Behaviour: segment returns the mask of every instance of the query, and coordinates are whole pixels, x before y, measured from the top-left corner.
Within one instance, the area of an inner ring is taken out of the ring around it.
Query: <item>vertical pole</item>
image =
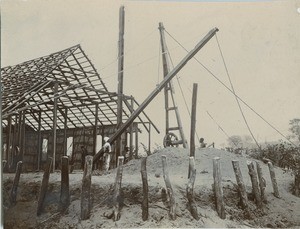
[[[5,155],[6,155],[5,158],[6,159],[8,163],[6,164],[9,164],[9,159],[10,149],[11,137],[12,121],[12,117],[13,116],[9,115],[7,120],[8,120],[7,130],[6,141],[6,147],[7,145]]]
[[[55,170],[56,154],[56,147],[57,135],[56,131],[57,127],[57,98],[56,98],[58,90],[58,83],[56,82],[54,86],[54,101],[53,118],[53,168],[52,172],[56,171]]]
[[[22,148],[21,152],[22,152],[20,161],[21,160],[23,161],[24,160],[25,150],[26,150],[25,143],[26,126],[26,124],[25,119],[26,115],[24,110],[23,112],[22,123],[22,128],[21,139],[22,145],[21,149]]]
[[[122,120],[123,102],[123,81],[124,61],[124,27],[125,21],[124,19],[125,15],[124,6],[121,6],[119,10],[119,42],[118,63],[118,98],[117,105],[118,103],[117,112],[117,129],[119,129],[122,124]],[[121,143],[121,137],[118,137],[116,143],[116,158],[118,158],[118,156],[122,156]]]
[[[114,221],[118,221],[120,219],[121,215],[120,210],[121,210],[120,206],[121,202],[120,203],[121,195],[121,186],[122,180],[123,168],[124,156],[120,156],[119,155],[117,165],[118,163],[117,173],[116,177],[114,190],[113,195],[113,213]]]
[[[65,108],[64,117],[65,115],[64,120],[64,149],[63,156],[67,156],[67,119],[68,115],[67,114],[68,110],[69,109]]]
[[[43,208],[44,201],[46,194],[48,186],[49,180],[52,164],[52,158],[50,157],[47,162],[46,169],[45,169],[42,181],[42,183],[38,200],[37,216],[41,215]]]
[[[91,203],[91,185],[92,167],[93,157],[91,156],[86,156],[85,161],[84,171],[82,183],[81,200],[81,220],[85,220],[89,218],[90,217]]]
[[[168,196],[170,203],[169,201],[170,208],[169,213],[172,220],[175,220],[176,218],[176,202],[174,194],[171,183],[169,176],[169,172],[167,164],[166,156],[162,154],[163,175],[165,182],[166,188],[166,192]]]
[[[95,107],[95,122],[94,126],[93,139],[93,155],[97,154],[96,153],[97,145],[97,135],[98,119],[98,104],[96,104]]]
[[[38,122],[38,136],[37,151],[37,168],[38,172],[40,170],[41,156],[42,149],[41,144],[42,139],[41,138],[41,111],[39,111]]]
[[[18,120],[18,116],[16,113],[15,118],[14,126],[13,135],[12,147],[11,156],[11,163],[9,165],[9,170],[13,169],[15,164],[16,158],[16,149],[17,137],[18,139],[17,134],[17,126]]]
[[[19,183],[20,176],[22,171],[22,163],[23,165],[22,161],[20,161],[17,163],[17,167],[15,176],[13,184],[10,195],[10,201],[12,205],[15,205],[16,204],[17,192],[18,187]]]
[[[247,165],[248,167],[249,173],[251,180],[253,193],[255,197],[257,207],[260,208],[262,207],[261,194],[260,196],[259,187],[257,176],[257,174],[254,168],[254,163],[251,161],[247,161]]]
[[[147,220],[149,216],[148,201],[148,187],[147,172],[146,165],[147,161],[147,157],[143,157],[141,163],[141,172],[143,188],[143,192],[142,209],[142,218],[145,222]]]
[[[135,158],[139,157],[138,156],[138,125],[136,125],[135,134]]]
[[[67,208],[70,202],[69,183],[69,160],[68,156],[64,156],[62,157],[61,166],[61,188],[60,201],[62,209],[63,210]]]
[[[190,157],[194,157],[195,159],[195,132],[196,120],[196,116],[197,98],[197,92],[198,84],[194,83],[193,86],[192,104],[191,119],[191,125],[190,142]],[[190,178],[191,170],[190,165],[189,167],[188,174],[188,178]]]
[[[130,128],[130,161],[133,157],[133,123],[131,123]],[[131,99],[131,107],[133,111],[134,105],[134,101],[132,96]],[[132,115],[132,112],[131,113]]]
[[[151,150],[151,123],[149,123],[149,130],[148,143],[148,151],[150,154]]]
[[[223,197],[222,182],[220,166],[220,159],[219,157],[215,157],[213,160],[213,171],[214,183],[214,187],[216,206],[217,212],[219,216],[221,219],[225,219],[226,217],[225,213],[225,209]]]
[[[248,199],[246,189],[244,184],[242,174],[239,165],[239,161],[237,160],[232,160],[232,163],[233,167],[237,182],[238,186],[238,188],[242,205],[243,209],[244,208],[247,212],[249,208],[248,202]]]
[[[266,195],[265,194],[266,182],[264,178],[263,177],[262,169],[260,163],[258,162],[256,162],[257,170],[258,177],[260,190],[261,196],[262,201],[265,203],[267,203]]]
[[[275,197],[280,198],[279,190],[278,189],[277,182],[274,169],[273,164],[270,162],[268,162],[269,172],[270,170],[270,175],[272,183],[274,194]]]

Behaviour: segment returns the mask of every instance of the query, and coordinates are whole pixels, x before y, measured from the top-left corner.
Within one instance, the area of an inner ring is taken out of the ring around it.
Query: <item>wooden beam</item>
[[[59,84],[55,83],[54,88],[54,101],[53,118],[53,168],[52,172],[56,171],[55,170],[56,158],[56,150],[57,134],[57,103],[57,98],[55,97],[58,91],[58,85]]]
[[[180,62],[164,79],[144,101],[134,112],[121,127],[120,129],[119,129],[110,137],[109,142],[112,143],[124,132],[135,119],[147,106],[157,95],[170,81],[185,65],[189,60],[193,58],[200,49],[213,37],[218,30],[217,28],[214,28],[196,45],[194,49],[189,52]],[[104,153],[103,148],[94,156],[94,160],[98,160],[100,156]]]

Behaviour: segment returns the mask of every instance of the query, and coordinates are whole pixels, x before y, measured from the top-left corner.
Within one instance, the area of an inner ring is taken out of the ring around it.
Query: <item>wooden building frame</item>
[[[96,154],[96,136],[100,129],[117,125],[118,93],[109,91],[92,63],[88,57],[84,52],[80,45],[76,45],[67,49],[45,56],[24,62],[18,65],[1,68],[2,82],[2,123],[6,146],[5,158],[9,158],[10,150],[18,146],[22,156],[25,152],[25,131],[32,131],[38,134],[37,141],[37,155],[40,155],[42,134],[51,132],[53,141],[52,154],[55,164],[57,132],[64,133],[64,145],[66,148],[66,138],[71,129],[93,129],[93,154]],[[133,105],[139,106],[138,102],[131,96],[122,95],[125,106],[122,109],[122,120],[125,122],[134,110]],[[157,128],[144,112],[137,118],[149,134],[150,140],[150,126],[152,125],[157,132],[159,132]],[[138,129],[137,123],[132,125],[137,128],[127,128],[137,133]],[[64,155],[66,150],[64,147]]]

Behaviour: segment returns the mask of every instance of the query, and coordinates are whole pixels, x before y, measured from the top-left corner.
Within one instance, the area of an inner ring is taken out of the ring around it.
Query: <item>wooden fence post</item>
[[[37,216],[39,216],[41,213],[43,209],[44,200],[45,198],[48,186],[50,174],[52,165],[52,160],[54,160],[50,157],[51,158],[48,158],[46,167],[44,173],[42,183],[38,200]]]
[[[267,201],[265,193],[266,183],[265,179],[263,177],[262,169],[259,162],[256,162],[257,170],[258,177],[259,181],[260,192],[261,194],[261,198],[264,203],[268,202]]]
[[[23,165],[22,161],[19,161],[17,164],[16,172],[13,184],[10,195],[10,203],[13,205],[17,204],[16,203],[17,192],[20,176],[20,175],[22,171],[22,165]]]
[[[242,207],[247,211],[249,210],[248,200],[247,195],[246,189],[244,184],[242,174],[240,170],[239,163],[239,161],[237,160],[232,160],[232,163],[233,167],[237,182],[238,186],[238,188],[241,200]]]
[[[198,214],[197,207],[197,206],[194,199],[194,191],[193,193],[195,179],[196,177],[196,173],[194,157],[190,157],[190,168],[190,178],[187,185],[186,190],[187,194],[187,198],[189,202],[190,211],[194,219],[198,220],[200,219]]]
[[[120,199],[121,193],[120,195],[122,179],[123,168],[124,156],[119,156],[118,159],[118,164],[117,173],[116,177],[114,190],[113,197],[113,211],[114,221],[118,221],[119,220],[121,216],[120,210],[121,197]]]
[[[275,197],[280,198],[280,195],[278,189],[277,182],[274,169],[273,164],[270,162],[268,162],[269,172],[270,170],[270,175],[272,183],[274,194]]]
[[[85,220],[89,218],[90,217],[91,203],[90,197],[91,195],[91,180],[92,172],[93,156],[86,156],[85,159],[85,163],[83,177],[82,183],[81,200],[81,220]]]
[[[61,162],[62,167],[61,168],[61,190],[60,199],[62,210],[66,209],[70,203],[69,183],[69,160],[68,156],[63,156]]]
[[[213,160],[213,169],[214,185],[214,189],[216,204],[217,213],[221,219],[225,219],[226,217],[225,213],[225,209],[223,197],[223,193],[221,179],[220,163],[220,159],[219,157],[215,157]]]
[[[170,204],[170,211],[169,213],[172,220],[175,220],[176,218],[176,203],[172,187],[169,177],[169,174],[167,165],[166,156],[164,155],[162,155],[163,173],[164,178],[166,186],[167,191],[166,192],[169,198],[168,198],[170,201],[169,206]]]
[[[256,201],[256,205],[260,208],[262,207],[262,201],[259,189],[259,185],[258,183],[257,176],[256,172],[254,168],[254,163],[251,161],[247,161],[247,164],[252,185],[252,192],[254,195]]]
[[[148,203],[148,187],[147,172],[146,167],[147,157],[143,157],[141,163],[141,172],[143,187],[143,192],[142,209],[142,218],[145,222],[147,220],[149,216]]]

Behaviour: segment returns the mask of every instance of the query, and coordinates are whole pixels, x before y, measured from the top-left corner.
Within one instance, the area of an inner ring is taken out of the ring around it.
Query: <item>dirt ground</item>
[[[195,164],[197,172],[194,190],[194,194],[200,219],[196,221],[191,215],[187,204],[186,191],[189,154],[188,150],[177,148],[165,148],[147,158],[147,167],[149,191],[149,218],[146,222],[142,220],[142,214],[141,203],[143,198],[142,191],[142,183],[140,170],[141,160],[135,159],[124,165],[122,182],[123,202],[120,220],[115,222],[104,215],[112,211],[110,197],[112,192],[116,174],[116,170],[112,170],[106,175],[101,175],[96,171],[92,177],[92,207],[90,218],[86,220],[80,220],[80,204],[81,184],[83,175],[83,171],[74,171],[69,175],[71,202],[67,210],[61,212],[59,207],[60,185],[61,176],[59,171],[51,174],[43,212],[38,218],[36,214],[38,197],[43,176],[43,172],[21,174],[16,206],[11,206],[9,200],[9,194],[15,174],[3,174],[4,218],[5,228],[144,228],[255,228],[259,227],[280,228],[285,227],[300,228],[300,199],[291,194],[291,185],[294,179],[292,175],[279,168],[275,168],[281,199],[277,198],[272,194],[273,190],[267,165],[261,162],[266,185],[267,203],[262,210],[257,209],[251,195],[251,182],[248,173],[247,160],[253,160],[244,155],[236,155],[232,153],[216,149],[196,149]],[[221,157],[221,164],[222,182],[225,205],[226,219],[222,220],[216,213],[214,201],[214,195],[212,190],[213,178],[213,164],[211,160],[215,157]],[[168,209],[161,191],[165,186],[162,170],[161,155],[166,155],[170,178],[173,188],[176,201],[176,220],[171,220],[168,213]],[[249,197],[252,218],[247,217],[239,206],[239,201],[235,177],[232,166],[232,160],[239,160],[241,170]]]

